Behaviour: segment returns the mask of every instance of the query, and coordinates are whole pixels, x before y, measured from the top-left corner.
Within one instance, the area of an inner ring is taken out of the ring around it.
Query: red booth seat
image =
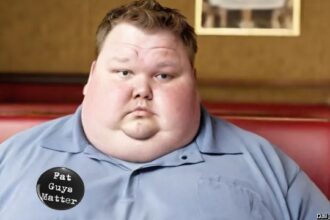
[[[13,135],[18,132],[29,128],[46,121],[50,119],[48,118],[24,118],[4,117],[0,117],[0,143],[2,142]]]
[[[280,148],[295,160],[325,194],[330,200],[330,108],[325,107],[319,108],[310,107],[312,108],[293,107],[292,110],[288,105],[285,108],[277,106],[274,107],[261,105],[241,105],[227,105],[205,104],[210,112],[227,120],[241,127],[254,132],[264,137]],[[51,119],[57,117],[74,112],[76,104],[30,105],[0,105],[0,143],[11,135],[40,123]],[[294,111],[300,111],[298,116],[294,116]]]

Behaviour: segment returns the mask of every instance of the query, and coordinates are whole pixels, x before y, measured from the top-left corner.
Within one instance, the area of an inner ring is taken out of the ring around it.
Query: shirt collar
[[[199,130],[194,140],[187,145],[179,149],[148,163],[140,164],[128,163],[104,154],[96,149],[88,140],[84,132],[81,121],[81,106],[79,106],[74,114],[63,118],[66,122],[62,123],[60,119],[53,122],[54,124],[49,132],[46,132],[46,136],[43,138],[42,147],[62,152],[77,153],[83,152],[90,157],[95,159],[107,161],[126,168],[131,169],[154,166],[178,166],[183,164],[203,162],[203,159],[201,153],[214,154],[230,154],[241,153],[240,148],[241,142],[233,131],[233,125],[229,123],[211,116],[203,106],[201,109],[201,120]],[[57,139],[60,137],[62,138],[61,140]]]
[[[242,143],[240,137],[237,133],[237,129],[234,125],[219,118],[216,118],[208,113],[208,111],[203,107],[201,107],[201,119],[199,131],[195,141],[198,145],[199,149],[202,153],[217,154],[231,154],[242,153],[241,149]]]
[[[152,161],[144,163],[136,163],[124,161],[114,157],[106,155],[99,151],[94,147],[90,146],[86,147],[84,152],[91,158],[99,160],[106,161],[124,169],[128,170],[132,170],[132,171],[144,168],[160,166],[162,167],[179,166],[185,164],[193,164],[205,161],[204,160],[199,150],[197,145],[193,142],[186,146],[162,156]]]
[[[42,138],[41,145],[44,148],[65,152],[72,153],[78,153],[83,151],[89,143],[85,134],[82,127],[81,120],[81,106],[79,106],[74,114],[66,116],[63,118],[58,119],[52,122],[53,126],[50,127],[48,133],[46,130],[46,135]],[[58,139],[61,138],[61,140]],[[63,122],[64,119],[64,124]]]
[[[160,166],[178,166],[183,164],[203,162],[203,159],[196,143],[192,142],[186,146],[147,163],[130,163],[104,154],[94,147],[88,140],[84,132],[81,121],[81,105],[73,115],[63,117],[64,123],[60,119],[52,123],[54,123],[51,129],[42,139],[41,147],[57,151],[72,153],[85,153],[88,157],[109,162],[126,169],[135,170],[143,167]],[[61,140],[57,139],[61,136]]]

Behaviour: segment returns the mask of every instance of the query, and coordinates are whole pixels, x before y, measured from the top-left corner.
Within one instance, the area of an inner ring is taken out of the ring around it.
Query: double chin
[[[137,140],[141,140],[141,141],[150,139],[157,134],[160,129],[159,128],[156,122],[151,119],[147,118],[137,118],[139,119],[134,119],[130,121],[123,124],[121,128],[125,135],[133,139]]]

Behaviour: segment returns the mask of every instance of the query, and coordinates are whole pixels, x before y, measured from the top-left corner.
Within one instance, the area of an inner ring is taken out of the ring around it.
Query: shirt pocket
[[[204,220],[210,220],[208,219],[217,220],[237,219],[254,220],[274,220],[268,209],[262,200],[261,196],[256,192],[246,182],[238,180],[233,180],[220,176],[204,176],[199,179],[197,188],[198,192],[198,200],[200,212]]]

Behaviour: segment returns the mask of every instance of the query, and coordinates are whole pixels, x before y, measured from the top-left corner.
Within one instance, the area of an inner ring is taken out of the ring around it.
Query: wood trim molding
[[[248,87],[269,88],[288,88],[292,87],[299,88],[314,88],[321,89],[321,88],[330,90],[330,80],[315,81],[309,80],[283,80],[279,79],[275,81],[267,80],[258,80],[248,79],[250,80],[242,79],[226,79],[198,78],[198,86],[203,87],[239,87],[244,88]]]
[[[17,73],[19,72],[12,73],[4,72],[0,72],[0,83],[27,83],[48,84],[50,83],[55,84],[78,84],[83,85],[87,82],[88,74],[86,73],[32,73]]]

